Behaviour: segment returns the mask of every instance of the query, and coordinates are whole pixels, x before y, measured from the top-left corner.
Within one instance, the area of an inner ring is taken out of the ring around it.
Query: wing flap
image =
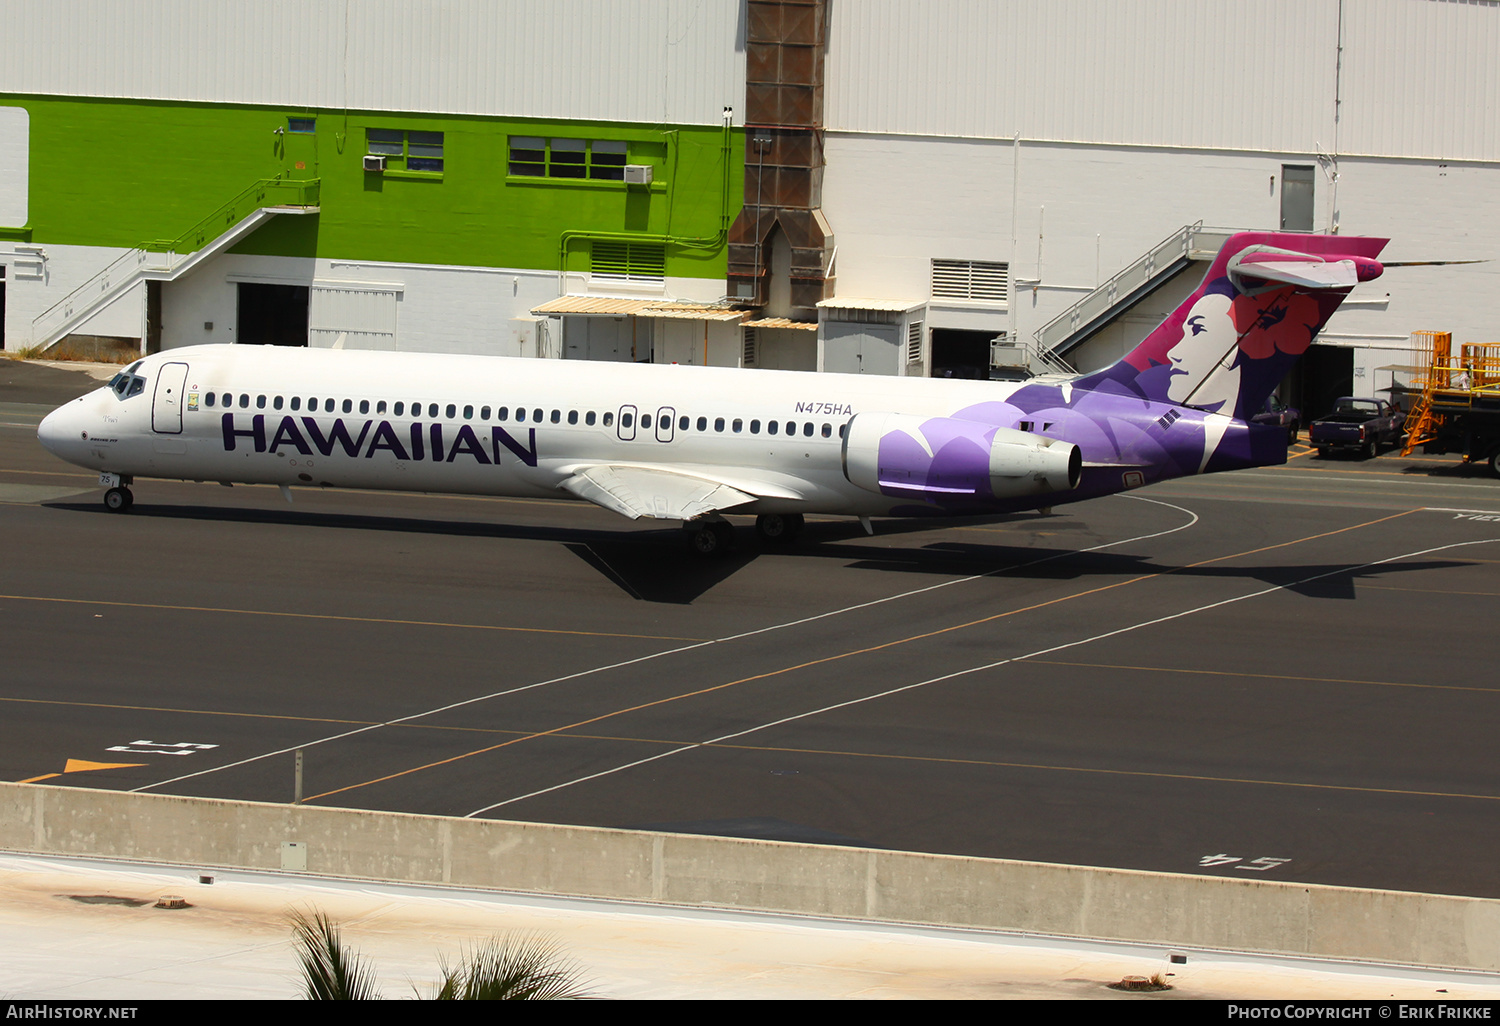
[[[669,520],[685,520],[752,502],[756,497],[720,481],[657,468],[606,464],[582,468],[561,483],[560,487],[571,494],[631,519],[646,518]]]

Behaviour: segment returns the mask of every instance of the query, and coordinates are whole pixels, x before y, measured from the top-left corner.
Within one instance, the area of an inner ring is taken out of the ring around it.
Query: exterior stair
[[[245,238],[271,218],[280,214],[303,215],[319,213],[319,180],[266,179],[255,183],[174,239],[149,241],[123,255],[32,320],[31,345],[46,348],[52,346],[143,280],[170,281],[183,277],[199,265]]]
[[[1201,221],[1179,229],[1036,331],[1034,349],[1042,358],[1048,370],[1053,370],[1074,349],[1092,337],[1136,304],[1195,262],[1212,260],[1222,245],[1237,229],[1204,227]]]

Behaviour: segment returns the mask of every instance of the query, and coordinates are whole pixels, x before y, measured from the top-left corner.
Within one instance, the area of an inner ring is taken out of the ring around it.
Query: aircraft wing
[[[754,501],[757,497],[719,480],[666,469],[625,464],[601,464],[580,468],[560,484],[561,488],[577,497],[594,503],[630,519],[647,518],[670,520],[685,520]]]

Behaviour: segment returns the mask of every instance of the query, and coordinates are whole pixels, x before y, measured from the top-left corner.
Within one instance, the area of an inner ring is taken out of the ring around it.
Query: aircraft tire
[[[695,555],[706,558],[726,555],[734,543],[734,528],[726,522],[718,521],[703,523],[690,527],[688,533],[689,546]]]
[[[120,487],[109,488],[104,494],[103,499],[105,507],[111,512],[120,513],[127,512],[133,504],[133,496],[128,488]]]
[[[762,541],[773,544],[789,544],[795,540],[803,527],[804,519],[802,514],[768,514],[757,516],[754,528]]]

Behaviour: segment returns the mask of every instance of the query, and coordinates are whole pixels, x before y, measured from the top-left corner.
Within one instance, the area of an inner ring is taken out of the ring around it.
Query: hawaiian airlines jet
[[[310,486],[587,500],[626,517],[684,522],[695,550],[707,554],[726,548],[734,534],[721,514],[754,514],[762,538],[790,539],[807,513],[870,516],[977,515],[1049,507],[1127,490],[1178,476],[1284,463],[1285,432],[1248,422],[1354,286],[1380,276],[1384,239],[1244,232],[1227,240],[1198,289],[1133,351],[1110,368],[1073,378],[1039,378],[1017,383],[233,345],[182,348],[143,358],[103,387],[54,411],[39,425],[39,441],[62,459],[99,472],[107,508],[126,512],[138,477],[244,483]]]

